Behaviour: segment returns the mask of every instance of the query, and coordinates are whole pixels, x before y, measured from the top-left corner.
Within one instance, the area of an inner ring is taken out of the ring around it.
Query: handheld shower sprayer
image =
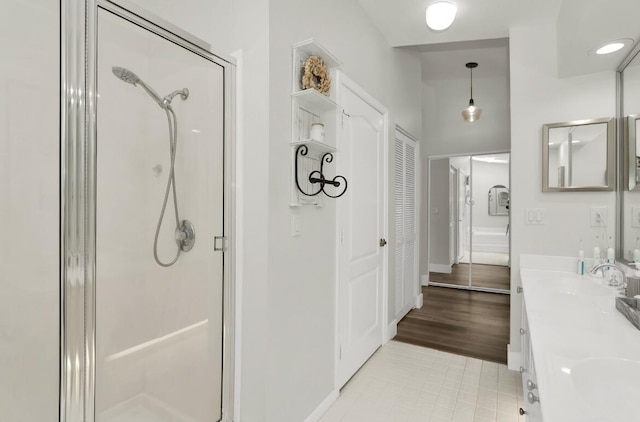
[[[186,100],[189,95],[189,90],[185,88],[173,92],[162,98],[158,95],[156,91],[148,85],[133,72],[125,68],[114,66],[112,69],[113,74],[121,80],[132,85],[136,86],[140,85],[154,100],[161,108],[165,109],[169,107],[173,98],[179,94],[182,100]]]
[[[112,67],[112,71],[116,77],[127,83],[137,86],[140,85],[156,102],[161,108],[165,108],[163,101],[156,91],[154,90],[143,81],[134,73],[126,68],[118,67]]]
[[[179,95],[182,100],[187,100],[190,91],[186,88],[174,91],[162,98],[148,85],[143,81],[133,72],[125,68],[113,66],[112,69],[113,74],[121,80],[135,86],[141,86],[165,112],[167,116],[169,129],[169,139],[170,161],[171,167],[168,179],[163,203],[156,229],[153,248],[154,258],[158,265],[165,267],[171,266],[177,262],[181,252],[188,252],[194,246],[195,240],[195,230],[191,222],[187,220],[180,220],[177,199],[175,175],[175,160],[177,151],[178,135],[176,114],[171,106],[171,102],[176,95]],[[169,262],[162,262],[158,256],[158,239],[166,208],[170,193],[173,187],[173,199],[175,215],[175,240],[178,246],[175,257]]]

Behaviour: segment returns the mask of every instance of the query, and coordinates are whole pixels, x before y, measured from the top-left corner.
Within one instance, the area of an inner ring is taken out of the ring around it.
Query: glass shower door
[[[223,256],[215,251],[214,238],[223,234],[224,79],[221,66],[108,11],[100,10],[98,15],[97,120],[96,294],[95,407],[96,420],[102,422],[188,421],[211,422],[221,420],[223,329]],[[183,224],[183,219],[192,223],[193,233]]]

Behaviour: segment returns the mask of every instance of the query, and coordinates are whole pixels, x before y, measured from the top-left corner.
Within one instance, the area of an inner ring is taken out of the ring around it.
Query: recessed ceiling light
[[[625,38],[626,39],[621,39],[610,41],[591,51],[590,54],[604,55],[616,52],[624,48],[624,47],[633,43],[633,40]]]
[[[624,47],[624,43],[618,42],[613,42],[615,43],[610,43],[603,46],[596,50],[596,54],[600,55],[609,54],[617,51],[623,48]]]
[[[441,31],[447,29],[454,21],[457,11],[457,6],[449,1],[436,1],[428,6],[426,10],[426,23],[429,28],[436,31]]]

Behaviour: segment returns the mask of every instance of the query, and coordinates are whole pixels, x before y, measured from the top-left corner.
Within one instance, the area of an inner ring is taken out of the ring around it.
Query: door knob
[[[380,247],[384,247],[387,243],[386,239],[382,238],[381,238],[379,242]]]

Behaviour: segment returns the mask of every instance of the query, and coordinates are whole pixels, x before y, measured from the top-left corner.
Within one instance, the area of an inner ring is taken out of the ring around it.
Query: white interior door
[[[338,226],[340,232],[338,238],[338,348],[337,383],[340,388],[375,351],[383,342],[385,289],[385,250],[379,241],[385,237],[385,213],[387,200],[385,193],[386,163],[386,125],[384,108],[343,75],[339,75],[338,101],[345,109],[339,131],[339,174],[343,174],[348,180],[349,188],[346,195],[337,200]]]

